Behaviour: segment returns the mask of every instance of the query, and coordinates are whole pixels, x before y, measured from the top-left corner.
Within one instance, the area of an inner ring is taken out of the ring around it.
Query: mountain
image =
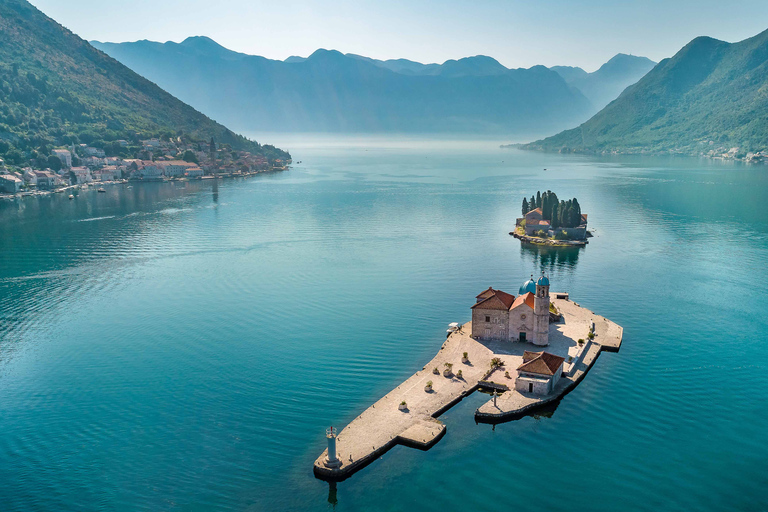
[[[593,105],[595,113],[618,97],[623,90],[630,85],[635,83],[653,68],[657,64],[648,58],[622,54],[617,54],[593,73],[588,73],[579,67],[557,66],[550,68],[560,74],[568,84],[575,87],[587,97]]]
[[[671,58],[663,60],[638,82],[625,90],[618,98],[581,126],[525,146],[532,149],[592,152],[677,152],[698,154],[718,146],[741,147],[743,151],[768,149],[768,29],[756,36],[737,43],[729,43],[706,37],[697,37]]]
[[[542,66],[525,69],[507,69],[492,58],[479,56],[436,64],[422,64],[403,59],[384,61],[322,49],[305,58],[293,57],[280,61],[230,51],[207,38],[191,37],[181,42],[91,43],[105,52],[207,114],[240,130],[259,131],[375,132],[446,132],[518,135],[549,132],[572,126],[588,118],[591,112],[590,102],[554,72]]]
[[[155,136],[184,136],[191,141],[215,139],[218,143],[230,144],[233,148],[266,154],[271,157],[287,157],[286,153],[269,146],[262,146],[239,135],[207,117],[100,51],[48,17],[24,0],[1,0],[0,5],[0,154],[10,163],[19,163],[37,152],[48,154],[53,146],[79,142],[99,144],[122,139],[133,140]],[[216,58],[226,58],[228,54]]]

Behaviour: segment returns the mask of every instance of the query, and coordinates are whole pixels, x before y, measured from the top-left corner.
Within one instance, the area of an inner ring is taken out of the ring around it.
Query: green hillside
[[[53,146],[72,143],[86,143],[109,150],[112,141],[123,139],[130,141],[151,137],[182,137],[190,141],[207,141],[213,138],[219,143],[231,145],[233,149],[249,151],[272,158],[285,158],[288,154],[269,146],[262,146],[236,134],[187,105],[92,46],[42,13],[24,0],[1,0],[0,5],[0,157],[13,164],[25,163],[38,154],[48,154]]]
[[[768,150],[768,30],[755,37],[733,44],[706,37],[697,37],[670,59],[665,59],[633,86],[629,87],[615,100],[581,126],[524,146],[529,149],[581,152],[672,153],[701,154],[717,148],[739,147],[741,152]]]

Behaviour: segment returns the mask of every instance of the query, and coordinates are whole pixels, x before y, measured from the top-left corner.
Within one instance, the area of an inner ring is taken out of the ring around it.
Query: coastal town
[[[490,399],[475,411],[475,420],[480,423],[497,423],[516,419],[559,400],[579,384],[603,351],[619,352],[624,328],[574,302],[566,292],[550,292],[550,279],[543,274],[537,278],[532,277],[520,286],[517,296],[490,287],[478,294],[471,308],[471,321],[465,324],[453,323],[449,325],[447,338],[434,358],[421,369],[366,410],[340,431],[333,427],[326,431],[327,448],[313,463],[315,477],[332,481],[345,479],[372,462],[397,444],[427,450],[443,437],[447,427],[438,417],[477,389],[491,393]]]
[[[68,189],[72,187],[132,181],[159,181],[204,179],[210,177],[223,177],[246,176],[269,171],[285,170],[292,161],[279,159],[271,160],[262,155],[255,155],[245,151],[234,151],[227,145],[221,145],[212,140],[208,143],[185,143],[179,138],[141,140],[139,146],[132,148],[128,141],[122,140],[115,143],[126,150],[114,152],[126,154],[133,152],[137,158],[107,155],[104,149],[82,144],[53,149],[46,159],[37,158],[46,162],[47,166],[38,168],[8,165],[0,158],[0,195],[7,197],[47,194]]]

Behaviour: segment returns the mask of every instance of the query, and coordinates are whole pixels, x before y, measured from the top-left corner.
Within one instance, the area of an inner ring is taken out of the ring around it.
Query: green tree
[[[52,155],[47,158],[47,167],[48,167],[54,171],[59,171],[62,167],[62,163],[60,159],[56,156]]]
[[[551,216],[550,223],[553,229],[560,227],[560,225],[558,213],[559,206],[556,202],[555,204],[553,204]]]
[[[536,200],[536,206],[539,208],[543,207],[542,206],[542,196],[540,192],[541,191],[537,191]]]
[[[197,157],[194,152],[190,150],[186,150],[182,156],[182,160],[189,162],[198,163],[198,161]]]
[[[523,198],[522,207],[522,215],[524,218],[526,214],[530,211],[529,208],[528,202],[526,198]]]

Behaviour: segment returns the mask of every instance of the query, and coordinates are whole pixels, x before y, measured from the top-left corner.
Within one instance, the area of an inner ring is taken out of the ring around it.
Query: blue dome
[[[536,292],[536,284],[533,280],[532,278],[527,281],[520,286],[519,291],[519,295],[522,295],[529,292],[535,294]]]
[[[549,286],[550,284],[549,280],[546,276],[542,275],[539,279],[537,283],[537,285],[542,286]]]

